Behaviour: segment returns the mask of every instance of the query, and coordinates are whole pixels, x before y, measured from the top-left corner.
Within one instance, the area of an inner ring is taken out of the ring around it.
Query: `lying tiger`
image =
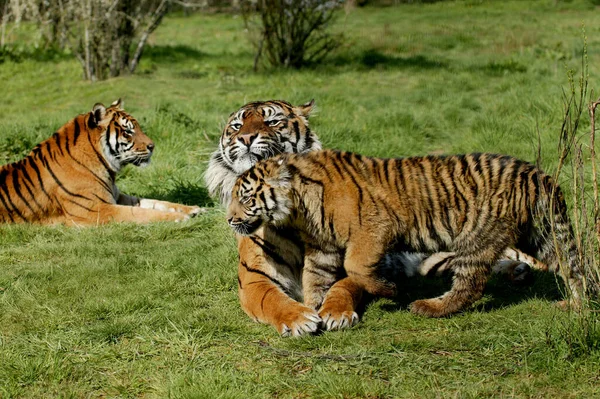
[[[33,222],[42,224],[93,225],[111,222],[128,222],[143,223],[155,221],[183,221],[201,212],[201,208],[150,199],[139,198],[121,193],[115,183],[116,174],[127,164],[142,166],[149,164],[154,148],[152,140],[144,134],[135,118],[125,112],[120,99],[107,108],[100,104],[95,104],[91,112],[77,116],[59,129],[52,137],[36,146],[28,156],[17,162],[0,167],[0,222],[9,223]]]
[[[578,306],[583,288],[582,272],[562,193],[549,176],[531,164],[503,155],[481,154],[384,159],[372,158],[346,152],[320,151],[301,155],[283,154],[257,164],[236,180],[227,212],[228,222],[236,233],[260,238],[263,225],[292,229],[299,232],[306,249],[303,276],[304,304],[316,311],[309,318],[321,321],[327,329],[349,326],[357,320],[356,309],[364,292],[379,296],[394,296],[397,288],[387,276],[401,265],[390,263],[386,254],[399,250],[431,253],[448,251],[439,255],[453,273],[453,287],[440,297],[415,301],[410,306],[412,313],[432,317],[442,317],[460,311],[480,298],[493,265],[516,248],[541,260],[553,272],[559,272],[559,252],[564,253],[569,267],[560,273],[569,289],[571,305]],[[557,236],[551,236],[551,223]]]

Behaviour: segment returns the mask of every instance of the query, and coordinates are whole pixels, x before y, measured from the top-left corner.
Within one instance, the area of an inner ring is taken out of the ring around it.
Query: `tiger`
[[[116,175],[127,163],[142,167],[149,164],[155,146],[153,142],[141,129],[136,119],[124,111],[122,99],[118,99],[108,107],[96,102],[90,112],[78,115],[61,127],[48,139],[40,143],[23,159],[0,167],[0,223],[64,224],[71,226],[97,225],[112,222],[146,223],[156,221],[183,221],[200,213],[202,209],[197,206],[190,206],[151,199],[140,198],[122,193],[115,184]]]
[[[267,227],[261,240],[237,235],[238,259],[238,293],[242,310],[253,320],[274,326],[282,336],[299,335],[317,330],[320,320],[313,310],[302,303],[302,275],[304,247],[298,235],[292,229]],[[223,206],[230,204],[232,188],[237,178],[259,161],[283,153],[304,153],[321,150],[321,143],[317,135],[310,129],[308,119],[315,108],[314,100],[296,106],[282,99],[247,103],[230,115],[221,135],[217,150],[211,156],[205,175],[206,185],[211,196],[218,199]]]
[[[238,293],[242,310],[253,320],[272,325],[283,336],[297,336],[313,332],[320,327],[321,320],[315,310],[303,304],[302,280],[304,263],[304,245],[295,231],[274,226],[264,226],[262,238],[237,235],[238,253]],[[231,192],[236,179],[259,161],[281,153],[306,153],[320,150],[322,146],[318,136],[309,128],[309,117],[315,110],[314,100],[297,106],[282,100],[249,102],[231,113],[220,137],[218,148],[212,154],[204,177],[211,196],[218,199],[223,206],[227,207],[231,200]],[[439,274],[447,271],[447,253],[432,257],[418,253],[397,253],[389,254],[397,264],[405,264],[405,273],[409,276],[420,274]],[[516,250],[512,257],[494,267],[494,272],[506,274],[517,283],[525,281],[531,276],[529,265],[535,266],[536,260]]]
[[[368,157],[348,152],[325,150],[302,154],[284,154],[259,162],[236,180],[227,212],[227,222],[237,234],[262,240],[265,228],[290,229],[299,233],[305,248],[303,287],[304,305],[318,310],[317,315],[326,329],[349,327],[358,320],[356,309],[365,293],[391,298],[397,294],[397,287],[389,276],[403,267],[389,262],[388,253],[399,252],[438,253],[453,272],[451,289],[439,297],[417,300],[408,305],[411,313],[431,317],[444,317],[463,310],[480,298],[493,266],[500,258],[510,256],[514,248],[538,259],[552,271],[560,274],[571,294],[568,305],[578,307],[583,290],[582,264],[578,256],[563,194],[552,178],[534,165],[506,155],[483,154],[413,157],[390,159]],[[561,262],[561,254],[566,254],[566,263]]]

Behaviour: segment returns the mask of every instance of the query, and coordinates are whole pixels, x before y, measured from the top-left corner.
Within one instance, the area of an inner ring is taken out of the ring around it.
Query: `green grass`
[[[0,398],[41,398],[54,397],[299,398],[471,398],[494,397],[547,398],[588,398],[600,396],[598,333],[590,330],[587,342],[578,341],[582,328],[576,316],[556,309],[551,301],[561,297],[553,276],[539,274],[531,287],[514,287],[498,279],[490,282],[485,297],[466,313],[441,321],[416,317],[406,311],[406,303],[441,290],[445,282],[409,281],[397,301],[377,300],[368,305],[362,322],[351,330],[298,339],[281,339],[271,327],[253,323],[241,310],[237,300],[235,239],[224,222],[223,211],[216,206],[206,215],[182,224],[116,225],[83,229],[30,226],[0,226]],[[249,100],[280,98],[299,103],[315,98],[320,111],[311,120],[325,146],[384,156],[483,151],[506,153],[534,161],[538,130],[542,141],[543,166],[550,170],[555,166],[564,87],[568,87],[566,69],[581,67],[582,23],[587,31],[591,88],[600,77],[600,12],[589,1],[467,1],[357,9],[340,17],[335,28],[346,36],[346,44],[321,66],[297,71],[251,71],[253,56],[239,17],[224,14],[166,18],[153,37],[137,74],[94,84],[82,81],[79,63],[67,56],[44,57],[24,50],[18,62],[7,58],[0,66],[0,163],[18,159],[73,116],[89,110],[98,100],[107,104],[120,97],[158,147],[151,166],[145,169],[126,168],[118,183],[125,193],[212,206],[201,177],[228,114]],[[28,49],[27,35],[21,35],[11,45]]]

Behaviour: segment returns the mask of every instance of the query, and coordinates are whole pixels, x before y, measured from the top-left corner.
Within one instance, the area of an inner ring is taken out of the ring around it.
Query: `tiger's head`
[[[266,161],[260,162],[237,179],[232,190],[232,197],[227,209],[227,220],[230,226],[239,235],[251,235],[264,223],[278,224],[287,221],[291,213],[291,209],[293,204],[292,199],[291,176],[285,164],[287,156],[283,155]]]
[[[285,101],[272,101],[254,102],[248,103],[230,115],[221,136],[218,149],[212,155],[205,177],[208,189],[212,196],[219,198],[222,204],[227,205],[231,198],[231,191],[237,177],[249,169],[259,161],[281,153],[303,153],[321,149],[321,144],[318,138],[309,128],[308,118],[314,107],[314,100],[299,106],[294,106]]]
[[[103,104],[99,103],[95,104],[89,115],[87,123],[90,129],[100,129],[100,145],[104,158],[110,167],[114,172],[118,172],[122,167],[128,164],[133,164],[137,166],[147,166],[150,162],[154,147],[154,143],[141,129],[137,120],[123,110],[123,104],[120,98],[107,108]]]

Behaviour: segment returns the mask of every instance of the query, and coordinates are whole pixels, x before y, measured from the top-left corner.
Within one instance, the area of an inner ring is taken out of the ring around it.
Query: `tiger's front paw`
[[[346,311],[336,314],[320,312],[322,323],[323,328],[328,331],[349,328],[357,324],[359,320],[359,317],[357,313],[353,311]]]
[[[316,311],[305,306],[300,304],[290,311],[288,310],[283,318],[279,320],[279,323],[276,327],[281,335],[284,337],[291,337],[289,336],[298,337],[315,333],[318,329],[321,323],[321,319]]]
[[[179,205],[176,207],[170,208],[169,211],[173,212],[182,213],[192,218],[207,211],[207,209],[196,206]]]
[[[322,320],[322,325],[324,329],[329,331],[332,330],[344,329],[349,328],[357,324],[359,320],[359,316],[350,305],[339,301],[326,300],[318,313]]]
[[[198,215],[206,212],[207,210],[206,208],[202,208],[197,206],[190,206],[183,212],[186,213],[192,217],[194,217]]]

